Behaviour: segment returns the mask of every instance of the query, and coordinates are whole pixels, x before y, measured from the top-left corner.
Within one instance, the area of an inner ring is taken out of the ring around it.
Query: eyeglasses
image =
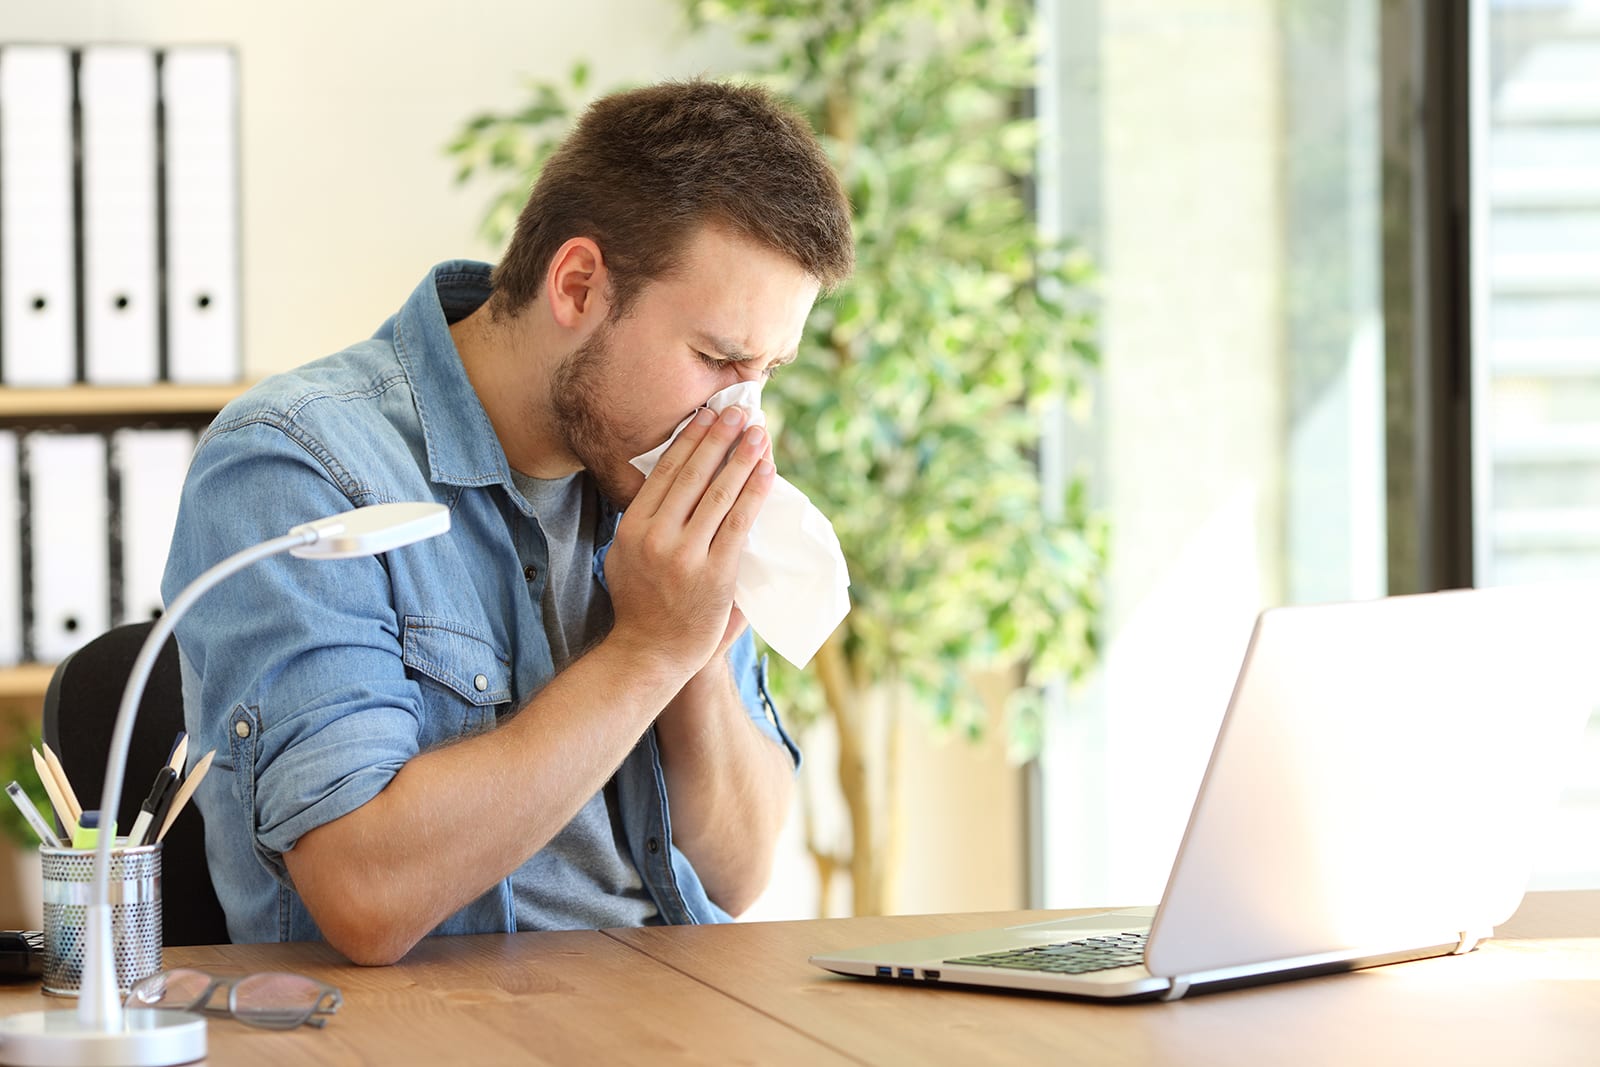
[[[125,1007],[161,1008],[230,1016],[246,1024],[266,1029],[289,1030],[303,1025],[324,1026],[325,1016],[336,1011],[343,1001],[340,991],[331,985],[300,975],[277,972],[235,977],[217,977],[193,969],[175,969],[154,974],[134,984],[125,1001]],[[219,990],[227,990],[227,1006],[213,1006],[211,1002]]]

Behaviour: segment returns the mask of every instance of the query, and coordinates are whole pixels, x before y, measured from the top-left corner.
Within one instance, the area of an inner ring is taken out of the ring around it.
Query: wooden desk
[[[944,988],[911,987],[833,977],[806,964],[809,952],[1043,918],[1059,912],[881,918],[451,938],[426,941],[393,968],[356,968],[318,944],[174,948],[166,953],[167,966],[196,966],[219,974],[281,969],[312,975],[342,988],[345,1004],[324,1029],[275,1034],[221,1019],[210,1026],[211,1063],[283,1066],[290,1064],[884,1063],[1291,1064],[1593,1064],[1600,1060],[1600,891],[1532,894],[1498,940],[1472,954],[1198,997],[1170,1004],[1106,1005]],[[72,1004],[25,986],[0,989],[0,1014]]]

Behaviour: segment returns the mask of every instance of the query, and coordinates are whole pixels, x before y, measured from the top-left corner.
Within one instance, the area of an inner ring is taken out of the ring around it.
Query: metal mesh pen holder
[[[161,871],[161,843],[134,848],[114,848],[110,855],[109,885],[116,982],[124,995],[134,983],[161,970],[163,945]],[[82,980],[86,942],[85,927],[94,869],[95,852],[41,846],[43,882],[43,925],[45,956],[42,986],[46,993],[76,997]]]

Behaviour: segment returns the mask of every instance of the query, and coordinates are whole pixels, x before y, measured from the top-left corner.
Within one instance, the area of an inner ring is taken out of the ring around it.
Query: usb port
[[[941,971],[934,969],[924,969],[923,976],[926,981],[937,981],[940,979]]]
[[[898,976],[902,979],[910,979],[914,978],[914,972],[913,968],[907,967],[900,967]]]
[[[893,977],[893,970],[890,966],[884,965],[880,965],[876,967],[876,976],[886,978]]]

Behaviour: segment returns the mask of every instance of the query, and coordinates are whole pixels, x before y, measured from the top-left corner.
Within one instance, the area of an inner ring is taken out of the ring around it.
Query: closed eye
[[[747,361],[728,359],[716,356],[694,348],[693,353],[701,362],[714,369],[720,369],[729,365],[737,366]],[[782,362],[774,361],[763,370],[763,379],[770,379],[775,376]]]

